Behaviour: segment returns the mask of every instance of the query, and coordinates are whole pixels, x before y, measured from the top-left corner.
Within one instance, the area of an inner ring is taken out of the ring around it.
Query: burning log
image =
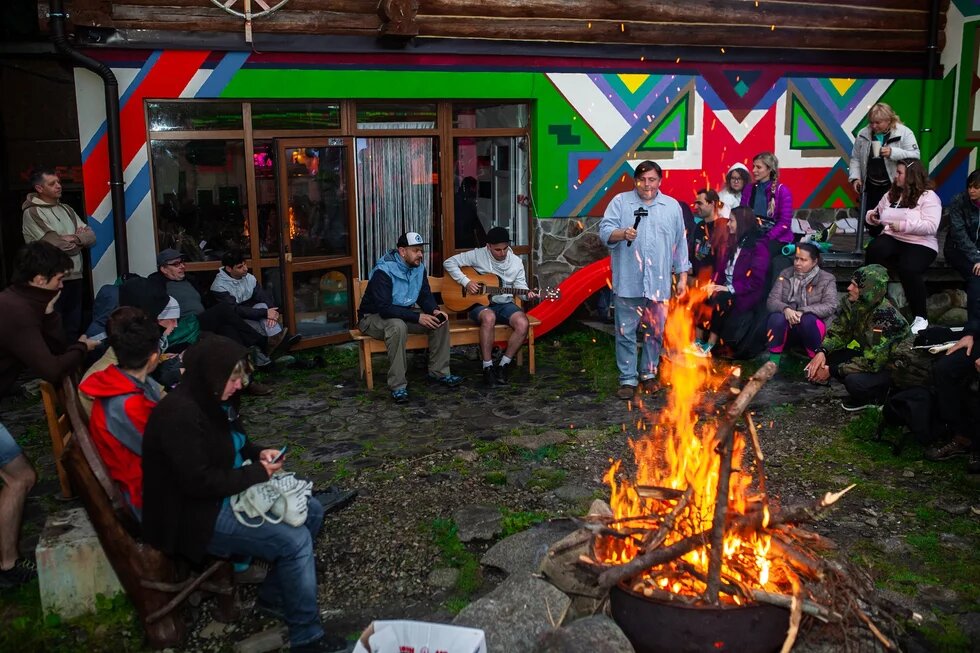
[[[739,420],[751,401],[776,371],[776,365],[770,361],[756,372],[728,408],[724,419],[717,432],[718,445],[716,449],[721,458],[716,496],[716,500],[710,539],[710,559],[706,585],[705,598],[709,603],[717,605],[722,562],[722,546],[729,500],[730,480],[734,447],[733,443],[735,423]]]

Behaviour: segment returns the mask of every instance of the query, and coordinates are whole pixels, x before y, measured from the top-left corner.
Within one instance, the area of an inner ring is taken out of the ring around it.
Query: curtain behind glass
[[[357,156],[357,190],[361,277],[367,278],[380,256],[396,246],[397,237],[403,232],[412,231],[420,233],[428,244],[434,242],[433,154],[435,139],[431,137],[395,137],[389,138],[358,138],[356,142]],[[431,247],[426,247],[423,262],[427,270],[431,269]]]

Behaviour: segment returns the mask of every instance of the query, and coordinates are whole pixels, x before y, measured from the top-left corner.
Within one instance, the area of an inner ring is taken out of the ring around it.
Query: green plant
[[[467,550],[458,537],[458,527],[452,520],[439,518],[432,521],[430,527],[434,542],[444,563],[457,569],[459,573],[454,590],[454,596],[467,602],[469,597],[482,586],[482,576],[479,561],[475,555]]]
[[[338,484],[354,476],[354,469],[353,471],[346,460],[341,459],[334,462],[334,470],[330,480],[330,484]]]
[[[542,511],[517,511],[503,510],[502,525],[503,532],[502,537],[505,538],[528,529],[538,523],[548,520],[550,517],[549,513]]]
[[[491,485],[506,485],[507,481],[507,473],[500,471],[491,471],[484,474],[483,478],[485,482]]]
[[[549,490],[560,487],[564,482],[567,476],[567,472],[561,469],[545,468],[537,468],[532,471],[530,480],[528,482],[528,487]]]

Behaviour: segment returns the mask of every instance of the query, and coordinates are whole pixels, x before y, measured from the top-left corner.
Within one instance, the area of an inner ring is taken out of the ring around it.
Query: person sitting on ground
[[[212,295],[216,300],[233,306],[236,314],[243,319],[265,340],[258,345],[270,356],[278,350],[287,351],[301,340],[302,336],[298,334],[287,337],[288,329],[281,324],[282,316],[270,294],[259,285],[255,276],[248,271],[245,257],[241,250],[233,249],[222,255],[222,268],[217,273],[210,289]]]
[[[975,302],[970,305],[970,312],[960,340],[933,364],[931,370],[933,392],[939,419],[946,424],[953,434],[952,440],[926,450],[925,459],[932,461],[946,460],[959,455],[968,455],[967,471],[971,474],[980,474],[980,395],[975,388],[980,372],[980,345],[976,341],[980,335],[980,305]]]
[[[372,271],[358,313],[358,329],[364,334],[385,342],[389,361],[387,384],[395,403],[403,403],[409,400],[406,375],[407,363],[406,341],[409,333],[424,333],[428,335],[429,356],[428,367],[430,380],[448,387],[458,386],[464,379],[450,373],[450,337],[447,314],[440,309],[430,288],[425,268],[422,264],[424,241],[420,233],[406,232],[397,239],[397,247],[382,256]],[[413,309],[416,304],[421,308],[421,312]]]
[[[700,356],[708,356],[719,341],[734,351],[751,327],[752,317],[756,307],[762,301],[769,262],[768,243],[758,234],[756,218],[748,207],[737,207],[731,214],[728,224],[731,239],[727,249],[731,253],[716,268],[712,282],[704,286],[711,312],[706,341],[695,341],[692,352]]]
[[[892,379],[886,365],[893,350],[903,340],[911,337],[908,323],[898,310],[886,297],[888,278],[887,270],[882,265],[872,264],[856,269],[847,290],[847,295],[840,300],[835,319],[805,370],[808,380],[813,383],[827,384],[832,376],[843,383],[850,397],[841,404],[845,410],[854,411],[880,405],[884,401]]]
[[[161,328],[157,321],[149,317],[140,308],[120,307],[111,316],[108,324],[110,348],[118,362],[87,376],[79,386],[79,391],[94,399],[89,426],[91,436],[111,478],[119,485],[123,495],[138,520],[142,518],[143,492],[141,455],[143,434],[150,414],[162,397],[162,387],[150,377],[160,360]]]
[[[174,386],[180,379],[180,361],[177,355],[164,362],[164,355],[169,345],[168,335],[173,332],[178,320],[180,309],[175,299],[167,295],[163,285],[139,276],[132,276],[123,283],[119,290],[119,307],[111,313],[105,327],[106,339],[111,341],[111,329],[112,317],[119,314],[129,320],[136,309],[146,315],[156,315],[156,320],[161,330],[160,343],[160,362],[151,373],[159,384],[165,388]],[[94,374],[118,363],[116,352],[110,345],[100,358],[88,368],[82,378],[82,382]],[[91,416],[93,400],[80,386],[79,391],[79,399],[86,416]],[[165,375],[160,375],[161,367],[169,368]],[[129,311],[120,311],[125,308]]]
[[[770,360],[778,365],[783,351],[788,343],[797,340],[803,345],[809,358],[813,358],[834,318],[838,303],[835,278],[832,274],[820,268],[821,256],[820,251],[814,244],[804,243],[796,246],[793,267],[781,271],[768,296],[767,308],[770,312],[767,326]]]
[[[49,383],[58,384],[63,377],[79,367],[87,354],[98,345],[83,335],[75,342],[66,346],[61,316],[55,309],[65,275],[73,269],[72,259],[64,251],[44,241],[35,241],[25,246],[17,253],[11,285],[0,293],[0,313],[5,317],[0,323],[0,397],[7,395],[16,383],[21,372],[29,367]],[[37,576],[34,564],[19,556],[21,518],[27,496],[38,477],[30,462],[8,430],[0,422],[0,560],[0,588],[10,588],[29,582]]]
[[[866,214],[866,222],[870,225],[883,227],[882,233],[869,244],[865,253],[866,263],[895,267],[914,318],[911,327],[912,334],[916,334],[928,327],[927,306],[926,272],[938,254],[937,233],[942,215],[942,202],[933,190],[922,161],[907,159],[897,165],[895,179],[890,190],[881,200],[877,206]]]
[[[728,218],[732,210],[742,204],[743,191],[750,186],[750,174],[748,168],[741,163],[736,163],[731,166],[726,174],[724,187],[718,193],[719,199],[724,205],[720,213],[721,217]]]
[[[694,228],[688,232],[688,248],[692,266],[689,282],[696,282],[702,285],[712,279],[717,260],[724,260],[729,237],[728,220],[730,213],[720,199],[718,193],[710,189],[701,189],[696,192],[694,222]]]
[[[168,555],[180,555],[199,565],[208,554],[220,557],[245,556],[270,561],[271,567],[259,590],[256,607],[279,616],[288,624],[291,651],[345,651],[347,642],[341,638],[324,634],[318,609],[314,543],[323,521],[323,507],[314,497],[309,498],[306,524],[297,527],[266,521],[255,527],[240,524],[231,506],[230,498],[252,486],[264,482],[284,466],[279,450],[256,445],[246,436],[238,411],[238,393],[248,381],[247,349],[223,336],[208,335],[184,354],[186,369],[183,382],[163,399],[148,419],[143,440],[143,539]]]
[[[980,169],[974,171],[968,176],[966,192],[954,196],[949,209],[950,226],[944,247],[944,254],[946,262],[959,272],[966,282],[966,289],[968,300],[968,313],[980,313]]]
[[[490,387],[507,384],[510,365],[526,338],[529,326],[527,315],[516,305],[511,294],[499,294],[491,297],[488,305],[475,304],[469,313],[470,319],[480,326],[480,347],[485,384]],[[472,267],[480,274],[493,274],[499,278],[501,286],[528,290],[523,262],[510,248],[509,232],[504,227],[493,227],[487,233],[487,246],[451,256],[444,263],[444,269],[449,276],[472,294],[479,294],[479,283],[470,279],[461,271],[461,267]],[[513,331],[498,365],[494,366],[491,355],[494,342],[494,328],[496,324],[508,324]],[[537,295],[529,290],[526,296],[531,300]]]

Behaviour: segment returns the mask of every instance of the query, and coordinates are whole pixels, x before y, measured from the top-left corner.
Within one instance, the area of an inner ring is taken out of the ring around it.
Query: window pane
[[[253,129],[280,129],[284,130],[303,129],[336,129],[340,127],[340,108],[338,103],[252,103],[252,123]]]
[[[357,108],[357,118],[358,128],[367,129],[430,129],[436,127],[436,104],[415,104],[381,103],[373,104],[358,103]]]
[[[525,137],[490,137],[486,138],[454,138],[454,160],[455,180],[454,223],[455,245],[456,249],[465,249],[483,245],[486,231],[495,226],[507,227],[514,245],[528,245],[528,165]]]
[[[288,148],[285,153],[287,160],[287,217],[291,252],[296,258],[319,256],[342,256],[350,253],[350,237],[348,225],[348,199],[345,172],[346,149],[341,146],[327,147]]]
[[[528,120],[528,105],[524,104],[457,104],[453,104],[453,127],[460,128],[526,128]]]
[[[351,303],[349,293],[351,273],[349,268],[345,267],[340,269],[293,272],[293,303],[295,319],[298,332],[307,338],[345,333],[351,328]]]
[[[147,102],[149,131],[202,130],[233,129],[243,129],[241,103],[205,102]]]
[[[361,277],[366,278],[380,256],[395,247],[398,236],[407,230],[421,234],[427,244],[423,262],[430,274],[439,274],[442,259],[432,257],[442,251],[441,228],[439,217],[437,139],[430,137],[404,137],[400,138],[360,138],[356,140],[357,198],[361,256]]]
[[[179,248],[191,261],[218,260],[227,249],[238,247],[247,252],[250,248],[247,221],[243,208],[246,202],[243,142],[218,140],[172,141],[151,140],[151,155],[159,246]]]
[[[258,215],[258,234],[260,251],[262,256],[279,256],[281,225],[278,213],[276,182],[276,153],[272,140],[259,140],[254,142],[254,148],[252,162],[255,171],[256,191],[256,204]]]

